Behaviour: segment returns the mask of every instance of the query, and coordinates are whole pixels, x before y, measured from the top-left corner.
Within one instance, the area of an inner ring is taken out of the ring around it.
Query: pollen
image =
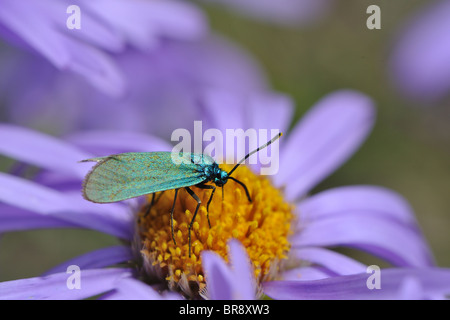
[[[209,208],[209,220],[206,206],[213,190],[190,187],[200,199],[201,205],[191,229],[191,253],[189,257],[188,231],[197,203],[184,189],[179,189],[172,220],[170,216],[175,194],[174,189],[157,194],[149,211],[152,195],[148,196],[148,203],[143,206],[138,215],[139,246],[145,272],[152,276],[156,275],[167,282],[170,289],[180,291],[195,298],[206,287],[205,275],[202,269],[201,252],[205,250],[212,250],[228,261],[227,241],[232,238],[238,239],[245,248],[253,266],[255,276],[258,282],[270,280],[275,277],[282,261],[286,259],[290,248],[289,237],[294,216],[294,206],[285,201],[281,191],[273,186],[267,177],[256,175],[244,165],[233,173],[233,177],[244,183],[248,189],[253,202],[249,202],[242,186],[230,180],[223,187],[217,187]],[[222,169],[229,171],[232,166],[222,165]]]

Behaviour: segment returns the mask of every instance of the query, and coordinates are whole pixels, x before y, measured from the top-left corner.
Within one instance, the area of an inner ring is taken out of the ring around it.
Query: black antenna
[[[282,136],[282,134],[281,132],[265,144],[259,147],[255,150],[246,155],[242,160],[237,163],[234,167],[228,174],[228,176],[232,176],[231,175],[239,165],[240,165],[252,155],[257,152],[263,149],[271,144]]]

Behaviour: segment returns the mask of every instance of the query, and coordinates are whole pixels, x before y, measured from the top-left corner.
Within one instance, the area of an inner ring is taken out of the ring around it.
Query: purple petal
[[[45,228],[74,228],[79,227],[79,225],[66,221],[50,216],[35,214],[37,213],[24,210],[15,207],[1,204],[0,207],[0,233],[6,232],[17,231],[40,229]]]
[[[132,216],[120,206],[114,204],[104,205],[98,205],[84,200],[80,194],[73,196],[61,193],[57,191],[23,179],[5,174],[0,173],[0,201],[10,205],[46,216],[50,216],[56,218],[87,228],[104,232],[125,239],[130,239],[132,232]]]
[[[340,187],[324,191],[310,197],[299,203],[297,207],[302,217],[301,221],[306,223],[351,212],[358,212],[361,214],[376,216],[399,223],[417,230],[418,226],[412,209],[408,202],[399,194],[391,190],[382,187],[360,185],[362,186],[350,186]]]
[[[24,5],[20,2],[16,1],[2,1],[2,9],[0,12],[0,19],[1,23],[29,44],[33,48],[44,56],[55,65],[60,68],[67,65],[70,59],[70,54],[64,46],[61,40],[63,36],[53,30],[43,16],[43,11],[32,3],[28,5]],[[27,20],[27,24],[22,22]]]
[[[206,127],[216,129],[221,131],[225,139],[224,150],[217,150],[219,152],[215,156],[216,162],[218,159],[227,161],[227,163],[235,163],[240,160],[244,154],[251,151],[258,146],[270,140],[275,134],[271,131],[281,132],[287,130],[293,110],[292,102],[287,96],[265,91],[254,91],[244,94],[233,92],[226,90],[210,90],[203,93],[202,104],[206,120]],[[256,136],[256,142],[252,138],[253,147],[246,141],[239,139],[234,142],[229,140],[227,131],[240,129],[246,132],[254,132]],[[252,168],[255,172],[259,172],[260,164],[258,160],[260,153],[252,156],[247,162],[253,164]],[[234,143],[234,155],[232,155],[232,149],[225,144]],[[225,151],[226,148],[227,154],[219,151]],[[238,154],[242,155],[238,160]],[[266,130],[265,134],[261,129]],[[276,169],[273,165],[271,169]]]
[[[11,31],[15,33],[22,39],[32,48],[41,54],[60,70],[70,70],[85,76],[88,81],[114,96],[122,94],[124,90],[124,85],[122,76],[116,65],[110,57],[105,53],[90,45],[72,38],[70,35],[66,35],[58,29],[58,25],[62,31],[66,28],[64,19],[58,19],[54,15],[57,8],[51,8],[55,6],[64,9],[56,2],[48,2],[42,7],[32,3],[26,6],[14,1],[3,1],[2,6],[3,16],[0,12],[0,22],[3,22]],[[58,11],[64,14],[66,11]],[[27,20],[27,24],[22,22]]]
[[[60,40],[70,52],[75,52],[71,56],[71,62],[65,68],[86,78],[91,84],[105,93],[113,97],[119,97],[124,95],[127,85],[122,72],[116,64],[115,60],[101,51],[85,44],[64,38]]]
[[[233,276],[231,271],[224,261],[219,255],[214,252],[210,251],[204,251],[201,253],[203,270],[205,274],[206,283],[207,287],[207,294],[209,299],[216,300],[228,300],[233,299],[235,293],[235,288],[232,287],[233,281]]]
[[[362,214],[359,212],[351,212],[323,219],[317,220],[302,226],[302,230],[291,238],[292,244],[297,247],[314,246],[347,246],[357,248],[373,254],[382,258],[397,266],[415,266],[419,267],[430,266],[434,264],[432,255],[429,248],[422,237],[412,230],[393,223],[388,220]]]
[[[167,293],[163,295],[160,294],[148,285],[147,285],[140,281],[133,278],[124,278],[117,283],[113,291],[108,293],[101,298],[103,300],[177,300],[182,298],[181,296],[175,293]]]
[[[230,262],[233,268],[234,278],[236,282],[240,284],[239,289],[239,299],[246,300],[251,300],[255,298],[256,286],[252,264],[244,248],[240,242],[235,239],[233,239],[228,242],[229,250]]]
[[[193,40],[202,37],[208,29],[203,14],[192,5],[179,1],[167,1],[161,2],[113,0],[81,1],[80,6],[83,10],[83,16],[81,30],[67,30],[65,9],[70,3],[60,3],[56,0],[48,1],[42,4],[31,3],[26,5],[16,1],[3,0],[0,15],[0,29],[6,29],[2,34],[15,42],[35,50],[47,59],[60,70],[69,70],[81,75],[92,84],[106,93],[115,97],[123,95],[126,87],[123,76],[115,62],[103,49],[112,50],[116,52],[126,48],[125,44],[130,44],[135,47],[146,50],[152,49],[163,39]]]
[[[281,132],[285,132],[288,130],[292,117],[294,109],[293,101],[287,96],[270,92],[259,92],[251,95],[244,111],[246,111],[247,124],[250,128],[263,129],[277,129]]]
[[[299,249],[293,248],[290,253],[290,255],[293,255],[296,259],[300,259],[300,261],[307,261],[316,265],[324,267],[328,270],[332,272],[336,275],[344,275],[355,274],[364,272],[367,268],[365,265],[346,256],[333,251],[322,248],[303,248]]]
[[[287,96],[267,91],[253,91],[250,93],[232,92],[228,90],[223,90],[215,89],[213,90],[204,91],[203,100],[202,99],[204,110],[211,121],[207,126],[221,130],[225,135],[226,129],[246,129],[250,128],[261,129],[277,129],[281,131],[286,131],[289,125],[293,110],[293,106],[292,102]]]
[[[364,273],[312,281],[276,281],[263,283],[264,293],[273,299],[311,300],[322,299],[320,300],[335,299],[355,300],[372,299],[403,299],[405,296],[405,282],[412,278],[420,283],[420,287],[416,286],[407,286],[415,292],[408,292],[408,296],[420,296],[430,298],[441,298],[450,293],[450,270],[446,269],[431,268],[429,269],[381,269],[380,276],[381,289],[368,289],[367,282],[372,273]],[[420,288],[421,292],[417,292]]]
[[[450,21],[449,17],[450,7],[450,1],[445,0],[443,1],[436,1],[424,8],[424,10],[410,20],[404,27],[402,33],[395,43],[390,61],[390,73],[397,87],[406,95],[412,99],[419,99],[423,101],[433,101],[444,97],[450,91],[450,43],[447,38],[450,32]]]
[[[106,155],[127,152],[139,152],[162,151],[168,151],[172,150],[172,145],[157,137],[135,132],[128,132],[108,131],[87,131],[71,134],[66,140],[84,150],[87,150],[95,155]]]
[[[255,299],[256,289],[254,275],[249,258],[245,250],[237,240],[229,240],[229,258],[232,264],[232,268],[217,254],[212,251],[205,251],[201,252],[203,269],[205,274],[207,293],[208,299],[221,300],[250,300]]]
[[[61,16],[61,13],[65,13],[69,5],[68,1],[62,1],[48,0],[45,5],[42,5],[34,8],[35,11],[39,11],[41,16],[45,15],[46,18],[44,22],[49,25],[53,23],[52,29],[56,32],[60,32],[68,37],[74,37],[73,41],[77,39],[103,49],[116,52],[125,49],[126,39],[110,25],[107,24],[94,14],[92,14],[84,4],[78,3],[80,7],[82,18],[81,28],[76,30],[71,30],[67,29],[66,20],[69,16],[69,14]]]
[[[93,269],[107,267],[123,262],[130,261],[133,257],[130,248],[122,245],[115,246],[104,248],[87,253],[72,259],[61,264],[49,270],[43,274],[43,276],[66,271],[68,266],[72,265],[76,265],[82,269]]]
[[[67,285],[67,281],[72,274],[70,273],[60,273],[54,274],[44,277],[32,278],[8,281],[0,283],[0,299],[5,300],[52,300],[85,299],[111,290],[115,288],[118,281],[125,277],[130,276],[130,271],[127,269],[102,269],[80,270],[80,277],[81,289],[70,289]]]
[[[403,281],[398,291],[399,297],[399,299],[406,300],[423,300],[427,299],[427,297],[423,287],[422,286],[419,279],[416,277],[406,277]]]
[[[86,173],[89,166],[81,163],[77,163],[78,161],[89,158],[91,155],[83,152],[72,146],[63,142],[58,139],[42,133],[25,128],[7,124],[0,124],[0,135],[2,142],[0,145],[0,153],[12,158],[44,168],[54,171],[58,171],[64,174],[82,178]]]
[[[287,270],[282,273],[282,279],[285,281],[306,281],[324,279],[328,278],[332,276],[324,268],[318,267],[300,267],[296,268]]]
[[[191,4],[180,1],[166,1],[162,2],[154,1],[105,0],[99,0],[95,1],[83,1],[82,5],[90,10],[95,15],[116,29],[118,33],[123,34],[132,45],[142,50],[148,50],[154,48],[160,39],[158,38],[168,38],[184,40],[192,40],[197,39],[204,35],[208,29],[206,21],[201,11]]]
[[[322,99],[314,108],[310,110],[296,126],[285,141],[280,154],[280,173],[273,178],[277,186],[286,185],[286,197],[290,200],[303,196],[314,186],[335,170],[353,154],[365,139],[371,130],[374,123],[375,113],[373,103],[367,96],[353,91],[346,90],[333,93]]]

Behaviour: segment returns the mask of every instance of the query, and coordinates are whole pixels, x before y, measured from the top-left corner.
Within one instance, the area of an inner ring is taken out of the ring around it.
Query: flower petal
[[[250,300],[255,299],[256,292],[256,288],[254,276],[250,261],[246,252],[238,240],[233,239],[228,242],[228,251],[229,259],[232,264],[232,268],[216,253],[212,251],[204,251],[201,253],[203,269],[205,274],[207,294],[208,299],[221,300]]]
[[[223,259],[219,255],[214,252],[210,251],[204,251],[201,253],[203,270],[205,274],[206,283],[207,287],[207,294],[209,299],[216,300],[228,300],[233,299],[235,292],[235,288],[233,288],[233,278],[231,270],[228,267]]]
[[[230,263],[232,264],[234,276],[235,281],[240,284],[239,289],[239,299],[246,300],[251,300],[255,298],[256,289],[256,285],[254,277],[254,273],[251,262],[244,248],[240,242],[237,239],[233,239],[228,242],[229,248]]]
[[[279,186],[286,185],[286,197],[289,201],[303,196],[314,186],[331,173],[352,155],[365,139],[371,130],[374,123],[375,113],[372,100],[358,92],[347,90],[341,90],[328,95],[319,102],[314,108],[310,110],[296,126],[290,134],[281,151],[280,160],[280,173],[274,177],[275,184]]]
[[[450,21],[449,17],[450,7],[450,1],[435,1],[423,9],[419,14],[414,16],[403,28],[402,34],[396,40],[390,59],[389,67],[392,78],[395,84],[404,94],[412,99],[418,99],[425,102],[434,101],[444,97],[450,91],[450,43],[447,36],[450,32]]]
[[[39,132],[17,126],[6,124],[0,124],[0,135],[2,142],[0,145],[0,153],[12,158],[44,168],[54,171],[80,178],[87,173],[89,165],[81,164],[76,163],[81,160],[89,158],[91,155],[84,152],[58,139]]]
[[[50,300],[83,299],[91,297],[114,289],[119,280],[124,277],[130,276],[130,272],[128,269],[115,268],[103,269],[80,270],[80,279],[81,289],[69,289],[67,283],[72,273],[58,273],[43,277],[32,278],[8,281],[0,283],[0,299],[5,300],[41,300],[46,299]]]
[[[128,132],[106,131],[85,131],[72,134],[65,139],[84,150],[87,150],[95,155],[106,155],[127,152],[139,152],[162,151],[168,151],[172,150],[172,145],[159,138],[149,135],[136,132]]]
[[[223,160],[229,163],[235,163],[241,160],[247,153],[252,151],[272,138],[278,133],[287,130],[293,110],[292,102],[287,96],[266,91],[253,91],[244,94],[222,90],[210,90],[204,93],[202,103],[208,129],[215,129],[221,132],[225,141],[224,150],[216,150],[215,160],[220,164]],[[260,172],[261,167],[267,168],[265,174],[275,174],[278,170],[278,162],[274,157],[278,157],[279,153],[272,151],[270,154],[271,158],[266,158],[272,162],[263,164],[257,159],[262,159],[261,152],[253,155],[246,162],[250,164],[254,172]],[[242,136],[246,136],[246,139],[241,139]]]
[[[344,299],[348,300],[353,299],[357,300],[370,299],[400,299],[404,298],[405,281],[412,278],[416,279],[421,285],[421,292],[409,292],[410,296],[419,296],[430,298],[442,298],[450,293],[450,270],[446,269],[431,268],[427,269],[381,269],[380,276],[381,289],[369,289],[367,283],[371,274],[369,273],[363,273],[355,275],[350,275],[312,281],[276,281],[263,283],[264,293],[270,297],[276,299],[314,300],[317,299],[325,300]],[[412,290],[417,290],[419,286],[408,286]]]
[[[417,230],[418,225],[411,207],[407,201],[399,194],[391,190],[381,187],[366,185],[348,186],[330,189],[309,197],[297,205],[298,210],[301,214],[301,223],[307,223],[316,220],[340,215],[351,212],[358,212],[365,215],[376,216],[411,227],[412,229]]]
[[[319,267],[301,267],[287,270],[282,273],[282,279],[285,281],[305,281],[325,279],[330,277],[334,275],[329,274],[325,268]]]
[[[350,212],[325,219],[321,219],[304,225],[302,230],[291,238],[292,245],[299,247],[319,246],[346,246],[360,249],[373,254],[382,258],[397,266],[409,266],[422,267],[434,265],[433,258],[430,250],[422,237],[412,230],[393,223],[388,220],[362,214],[359,212]]]
[[[71,39],[63,38],[61,41],[69,52],[76,53],[71,55],[71,63],[65,68],[86,78],[92,85],[113,97],[118,97],[123,96],[126,91],[127,87],[126,81],[122,72],[117,65],[115,60],[102,51],[80,42],[74,41]]]
[[[83,1],[83,6],[87,8],[107,24],[113,26],[119,34],[123,34],[132,45],[142,50],[148,50],[154,48],[161,38],[167,38],[185,40],[193,40],[201,37],[207,32],[208,28],[205,18],[201,11],[191,4],[180,1],[168,1],[160,2],[156,1],[116,0],[98,0],[96,1]]]
[[[29,181],[2,173],[0,173],[0,201],[13,206],[40,214],[53,217],[87,228],[107,233],[123,239],[130,239],[132,232],[132,217],[127,211],[120,206],[113,204],[98,205],[84,200],[79,194],[72,196],[68,194],[64,194],[57,191]]]
[[[329,271],[334,273],[336,275],[344,275],[355,274],[365,272],[367,268],[365,265],[346,256],[333,251],[322,248],[300,248],[302,249],[293,248],[289,254],[292,255],[296,258],[302,261],[307,261],[316,265],[324,267]]]
[[[176,293],[167,293],[162,295],[148,285],[147,285],[140,281],[130,277],[121,280],[117,283],[113,291],[109,292],[100,298],[103,300],[175,300],[182,299],[182,297]]]
[[[122,245],[117,245],[92,251],[72,259],[52,268],[43,274],[43,276],[66,271],[68,266],[72,265],[76,265],[82,269],[93,269],[106,267],[111,266],[115,264],[127,261],[132,259],[132,254],[130,248]]]
[[[23,5],[23,3],[16,1],[2,1],[2,9],[0,13],[0,20],[3,26],[17,35],[26,42],[31,47],[44,56],[56,66],[60,68],[68,64],[71,56],[61,41],[62,35],[54,31],[43,17],[44,12],[32,3],[28,5]],[[27,24],[22,22],[27,20]]]
[[[25,210],[12,206],[4,205],[0,205],[0,234],[5,232],[29,230],[39,229],[46,228],[75,228],[79,225],[66,221],[50,216],[40,215],[30,211]]]

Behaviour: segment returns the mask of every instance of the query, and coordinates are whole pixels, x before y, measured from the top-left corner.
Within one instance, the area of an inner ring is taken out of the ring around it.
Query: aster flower
[[[450,1],[446,0],[437,0],[428,4],[420,11],[408,20],[403,26],[400,33],[395,40],[390,59],[389,68],[390,75],[395,86],[406,96],[412,99],[424,102],[435,102],[445,97],[448,93],[450,89],[450,44],[448,40],[448,35],[450,32]]]
[[[203,90],[214,88],[240,92],[266,89],[268,85],[264,73],[256,61],[247,53],[229,41],[219,36],[208,36],[201,40],[185,42],[175,41],[163,41],[158,47],[147,54],[130,48],[115,56],[115,64],[121,69],[123,78],[129,86],[125,94],[119,98],[110,96],[101,92],[69,73],[60,72],[38,56],[10,49],[0,52],[0,96],[4,103],[6,121],[26,126],[41,128],[54,133],[61,134],[88,129],[107,129],[149,132],[166,137],[176,128],[182,127],[185,123],[200,117],[197,105],[198,97]]]
[[[84,254],[50,270],[44,277],[8,281],[0,284],[1,294],[11,298],[80,298],[107,293],[103,298],[132,297],[135,292],[142,298],[160,298],[161,286],[180,292],[186,297],[229,298],[251,299],[266,294],[275,298],[302,298],[312,291],[318,299],[322,287],[325,298],[330,291],[349,286],[348,298],[367,297],[360,287],[367,266],[330,248],[337,246],[348,246],[375,255],[400,268],[386,271],[389,297],[398,297],[391,291],[400,288],[403,295],[411,288],[423,288],[426,297],[449,291],[448,271],[434,268],[433,257],[420,231],[408,203],[394,191],[372,186],[350,186],[333,189],[309,196],[311,188],[333,171],[353,153],[369,133],[374,123],[373,102],[367,97],[354,91],[338,91],[324,98],[295,126],[280,146],[280,172],[274,177],[258,176],[246,167],[240,167],[235,177],[245,183],[253,196],[252,204],[248,203],[241,189],[225,186],[211,204],[211,229],[207,225],[206,209],[202,206],[193,227],[192,257],[188,257],[187,226],[196,203],[184,192],[180,192],[174,216],[174,225],[179,246],[175,246],[170,235],[170,221],[168,216],[174,195],[170,190],[163,193],[147,215],[148,203],[142,205],[138,200],[100,205],[82,200],[79,191],[81,180],[89,169],[89,164],[75,162],[92,156],[131,151],[171,150],[171,146],[162,140],[145,135],[129,132],[126,138],[110,132],[81,132],[62,141],[30,130],[8,125],[0,125],[0,134],[5,142],[0,147],[1,154],[44,169],[31,181],[9,174],[0,174],[0,200],[3,204],[0,214],[2,232],[47,227],[76,227],[87,228],[113,235],[124,241],[124,245],[106,248]],[[276,128],[286,132],[292,111],[289,100],[285,97],[266,94],[238,97],[215,91],[203,97],[204,122],[211,128]],[[79,265],[88,290],[67,290],[66,285],[67,275],[65,271],[69,265]],[[197,193],[205,204],[209,193],[196,189]],[[103,268],[125,262],[129,268]],[[442,281],[436,286],[438,277]]]
[[[26,1],[22,0],[1,0],[0,4],[2,8],[0,15],[0,36],[14,44],[40,54],[59,70],[68,70],[82,76],[92,84],[106,93],[115,96],[123,94],[125,87],[123,74],[110,55],[124,51],[126,47],[131,46],[148,52],[154,49],[164,38],[184,41],[198,39],[204,35],[207,29],[204,16],[194,6],[181,1],[170,0],[166,1],[124,0],[100,0],[90,1],[80,0],[76,2],[81,12],[80,29],[74,30],[67,29],[66,20],[70,17],[66,12],[68,7],[75,3],[67,0]]]

